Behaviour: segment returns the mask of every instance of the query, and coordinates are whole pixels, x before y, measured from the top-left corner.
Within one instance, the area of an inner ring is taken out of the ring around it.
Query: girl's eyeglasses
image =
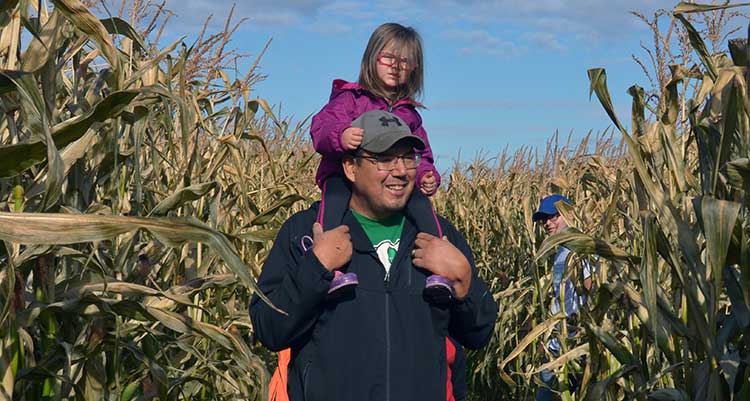
[[[377,55],[377,62],[382,65],[388,67],[392,67],[397,66],[399,69],[408,71],[416,67],[416,64],[412,65],[412,63],[406,58],[401,58],[393,54],[389,53],[379,52]]]
[[[398,159],[402,160],[406,169],[416,169],[421,162],[422,158],[421,154],[415,153],[408,153],[400,156],[392,155],[383,155],[369,156],[359,155],[358,157],[365,159],[375,164],[377,169],[380,171],[392,171],[397,167]]]

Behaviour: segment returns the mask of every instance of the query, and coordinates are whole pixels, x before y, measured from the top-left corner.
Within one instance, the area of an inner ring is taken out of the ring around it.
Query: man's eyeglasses
[[[406,58],[399,57],[395,55],[390,53],[381,52],[377,54],[377,59],[378,63],[384,66],[391,67],[398,66],[399,69],[407,71],[412,69],[417,66],[411,62]]]
[[[366,159],[376,165],[376,168],[380,171],[391,171],[397,168],[398,159],[402,160],[406,169],[416,169],[421,162],[422,158],[421,154],[415,153],[408,153],[400,156],[394,155],[381,155],[371,156],[359,155],[360,158]]]

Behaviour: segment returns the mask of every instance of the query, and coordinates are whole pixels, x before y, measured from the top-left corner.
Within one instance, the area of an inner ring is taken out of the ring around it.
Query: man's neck
[[[384,221],[398,214],[394,212],[384,212],[378,213],[367,207],[359,202],[357,197],[353,195],[350,200],[349,207],[352,210],[356,212],[360,215],[365,217],[371,220],[380,221]]]
[[[368,211],[364,211],[358,208],[352,207],[350,206],[351,210],[368,219],[378,221],[385,221],[391,218],[396,215],[396,213],[376,214]]]

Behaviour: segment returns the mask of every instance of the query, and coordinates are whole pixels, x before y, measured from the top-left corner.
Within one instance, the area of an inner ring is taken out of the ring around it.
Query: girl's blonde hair
[[[403,26],[397,23],[384,23],[377,28],[370,37],[362,58],[359,80],[359,84],[369,91],[394,103],[399,100],[406,99],[414,101],[423,92],[423,58],[422,41],[420,36],[415,29]],[[405,57],[416,66],[409,74],[406,84],[398,87],[394,95],[387,91],[377,75],[377,54],[391,44],[396,48],[394,52],[397,57]]]

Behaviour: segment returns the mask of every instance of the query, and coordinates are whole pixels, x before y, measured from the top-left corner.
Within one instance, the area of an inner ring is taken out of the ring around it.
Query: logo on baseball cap
[[[381,110],[373,110],[363,113],[351,123],[351,127],[361,128],[364,130],[364,134],[360,149],[376,154],[385,152],[398,142],[402,141],[408,141],[413,148],[420,150],[424,149],[425,145],[422,139],[412,134],[408,125],[399,117],[391,113]]]

